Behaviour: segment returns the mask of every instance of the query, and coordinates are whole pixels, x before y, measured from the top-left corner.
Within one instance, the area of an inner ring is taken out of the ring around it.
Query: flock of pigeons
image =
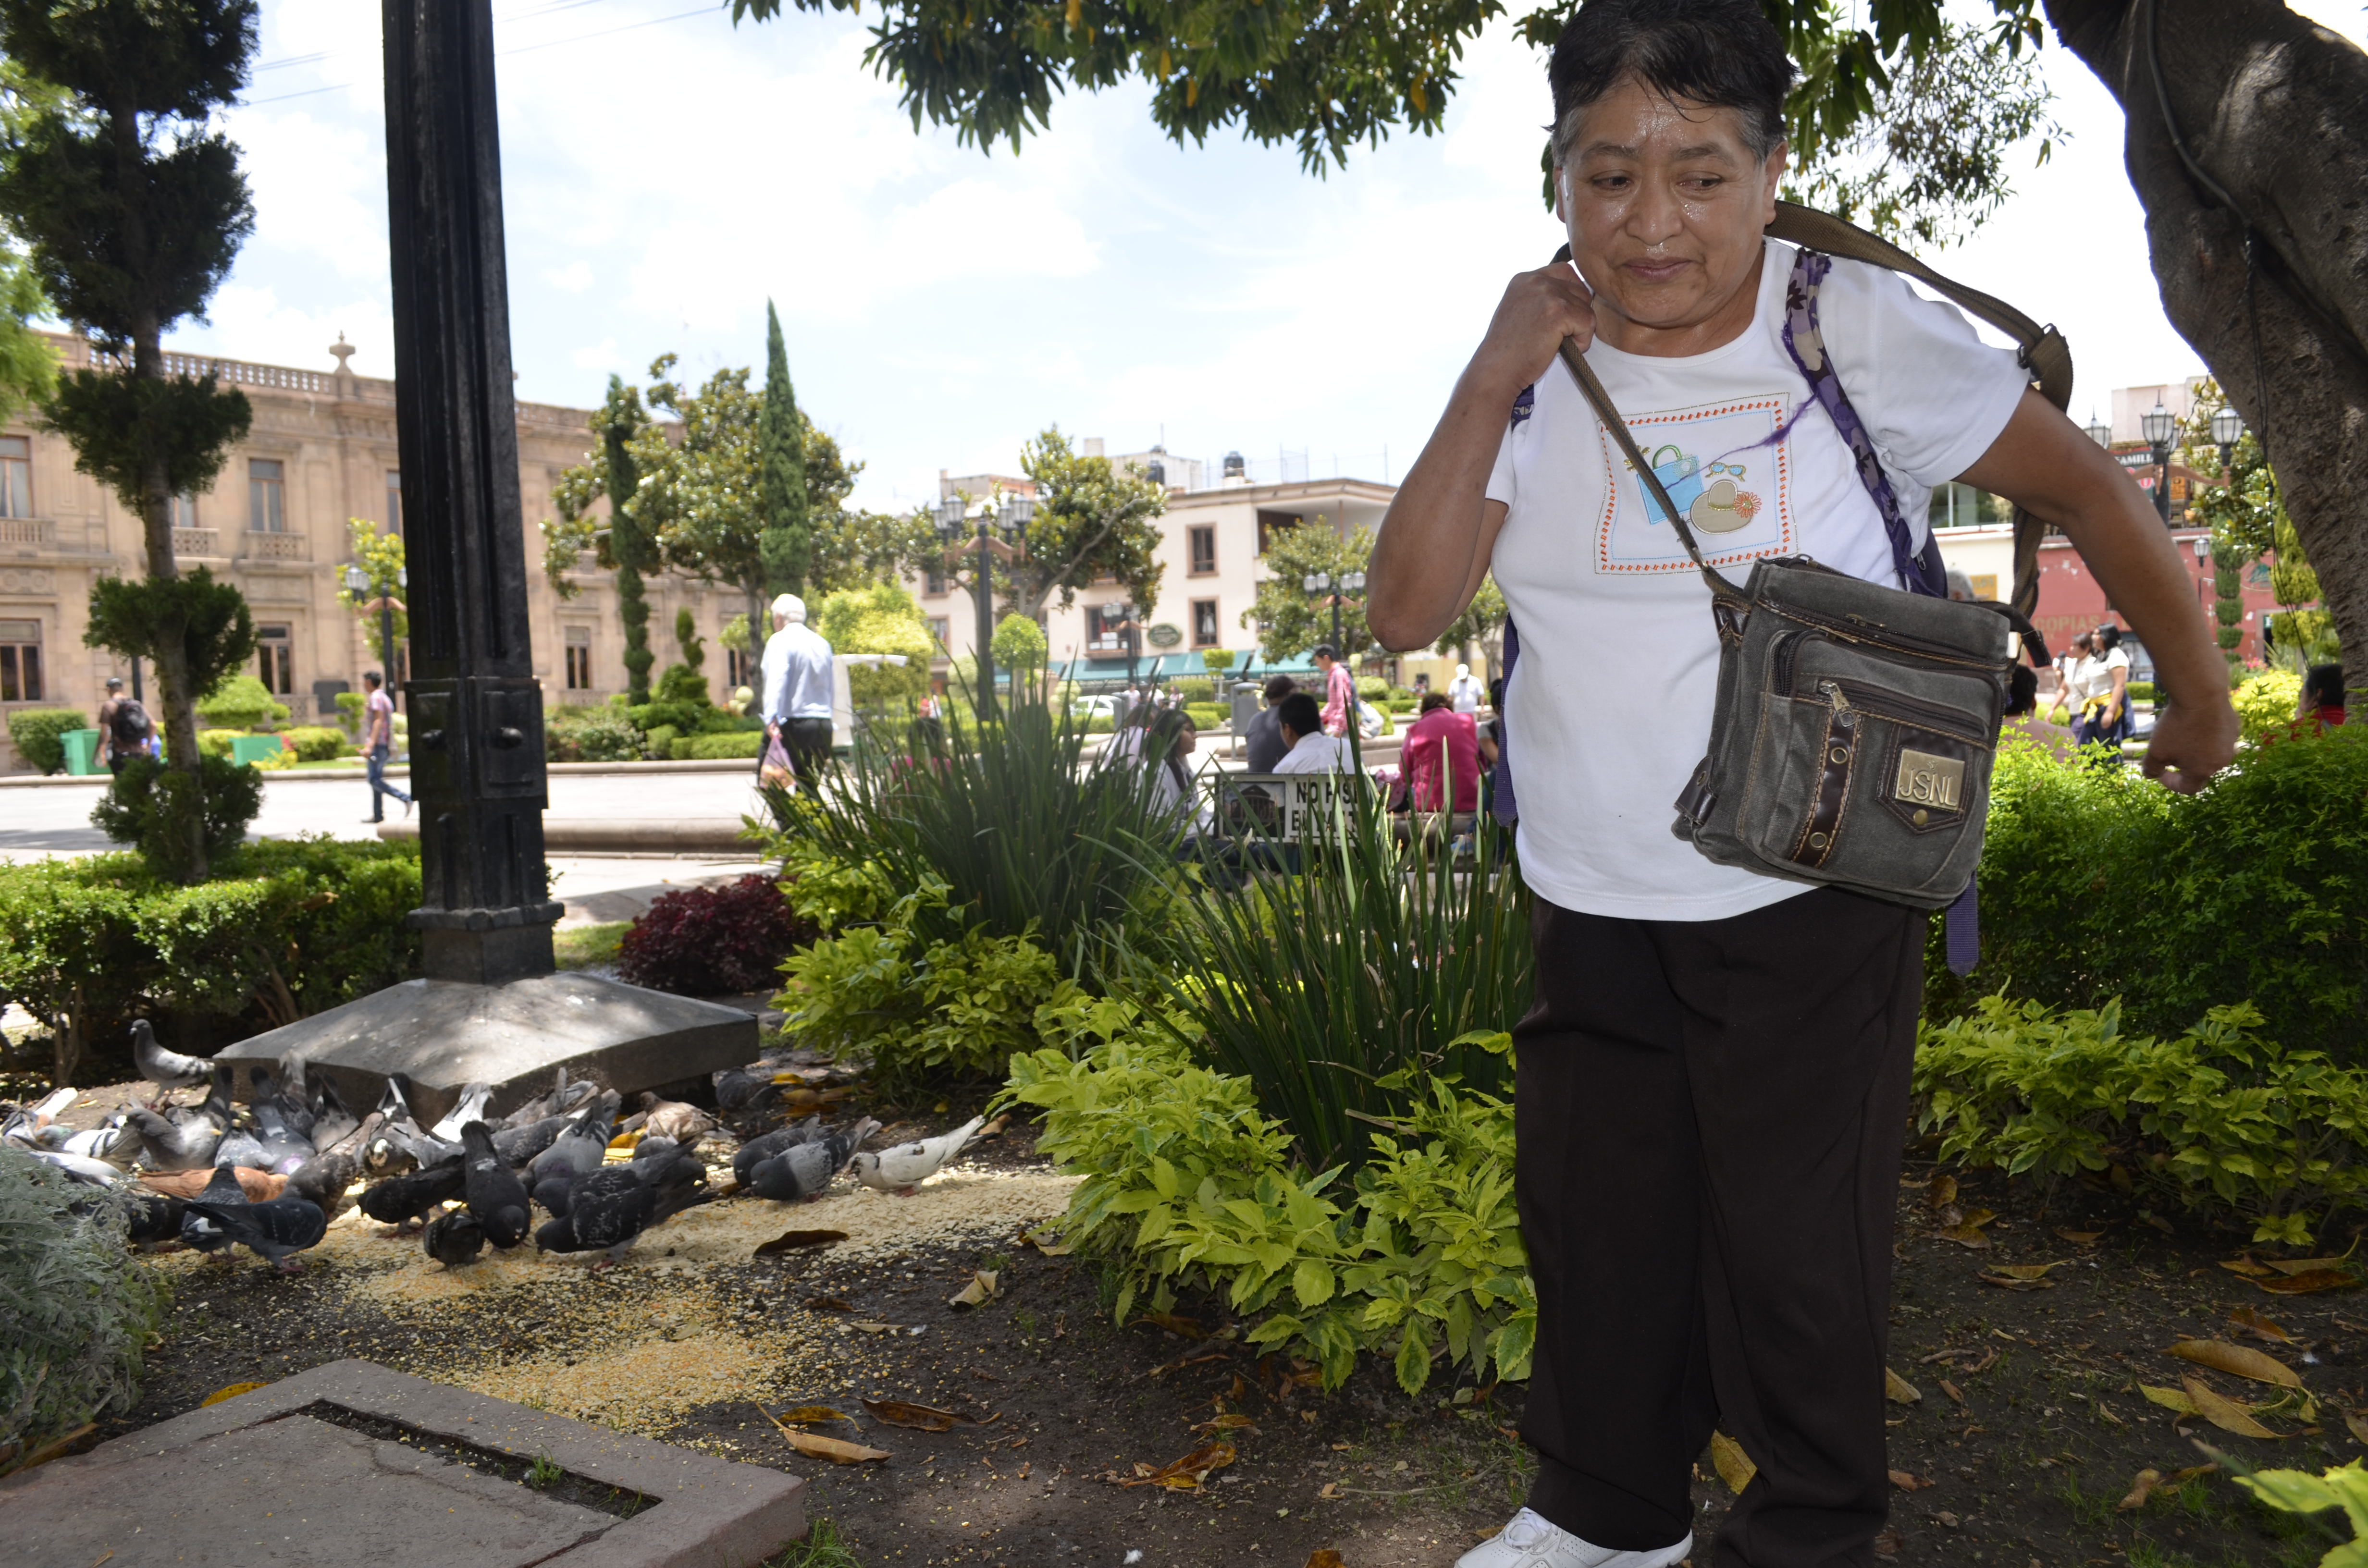
[[[622,1096],[559,1072],[552,1090],[495,1120],[485,1116],[492,1085],[468,1085],[450,1113],[426,1127],[412,1111],[409,1080],[396,1073],[367,1116],[352,1115],[325,1074],[310,1079],[297,1056],[248,1066],[249,1104],[233,1104],[233,1066],[170,1051],[142,1019],[132,1025],[134,1058],[142,1077],[164,1088],[210,1086],[199,1105],[127,1106],[97,1129],[69,1131],[53,1119],[76,1095],[69,1087],[0,1121],[0,1137],[82,1182],[124,1190],[133,1204],[132,1242],[178,1241],[211,1255],[242,1244],[286,1273],[303,1267],[296,1255],[318,1244],[358,1178],[370,1178],[357,1199],[361,1212],[405,1235],[417,1226],[427,1254],[453,1267],[531,1241],[539,1252],[606,1254],[596,1267],[620,1259],[643,1232],[689,1208],[717,1199],[695,1147],[718,1123],[707,1110],[643,1092],[639,1113],[619,1122]],[[880,1125],[868,1118],[829,1128],[817,1116],[742,1142],[733,1155],[734,1192],[782,1201],[819,1199],[842,1172],[876,1189],[905,1195],[958,1154],[982,1125],[982,1118],[943,1135],[873,1153],[859,1147]],[[778,1085],[772,1062],[714,1074],[718,1105],[727,1111],[756,1108]],[[626,1158],[611,1157],[635,1133]]]

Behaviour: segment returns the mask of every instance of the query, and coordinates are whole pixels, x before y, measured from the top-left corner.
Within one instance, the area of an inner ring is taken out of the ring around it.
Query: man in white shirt
[[[1719,1531],[1718,1568],[1866,1563],[1888,1508],[1884,1398],[1893,1225],[1930,917],[1839,887],[1810,887],[1708,860],[1669,831],[1676,801],[1707,746],[1720,657],[1708,589],[1557,355],[1566,338],[1583,355],[1701,538],[1708,562],[1739,585],[1756,559],[1806,554],[1834,571],[1898,587],[1926,551],[1929,491],[1956,479],[2018,503],[2066,533],[2151,650],[2177,700],[2154,739],[2147,772],[2192,790],[2229,760],[2237,734],[2224,673],[2167,532],[2114,461],[2029,386],[2025,369],[1895,273],[1765,239],[1787,163],[1782,127],[1794,69],[1757,0],[1584,0],[1553,51],[1553,185],[1574,258],[1514,278],[1425,450],[1395,498],[1369,568],[1369,624],[1386,648],[1432,645],[1492,573],[1519,631],[1501,708],[1521,790],[1517,851],[1535,907],[1535,998],[1516,1027],[1517,1196],[1539,1309],[1522,1432],[1540,1460],[1527,1506],[1460,1568],[1671,1568],[1692,1553],[1691,1468],[1716,1426],[1758,1468]],[[1844,388],[1856,416],[1847,436],[1818,399],[1801,346]],[[1784,330],[1815,298],[1820,331],[1803,346]]]
[[[1354,765],[1348,741],[1325,732],[1321,712],[1312,694],[1295,691],[1282,700],[1277,710],[1278,727],[1287,749],[1273,771],[1280,775],[1350,771]]]
[[[1468,663],[1457,665],[1455,677],[1450,684],[1447,693],[1453,712],[1475,716],[1485,695],[1483,686],[1472,674]]]
[[[772,601],[772,619],[775,630],[766,644],[762,663],[763,713],[768,740],[779,739],[799,782],[809,793],[818,791],[821,767],[829,756],[832,741],[833,652],[829,642],[805,625],[806,610],[801,597],[784,593]]]

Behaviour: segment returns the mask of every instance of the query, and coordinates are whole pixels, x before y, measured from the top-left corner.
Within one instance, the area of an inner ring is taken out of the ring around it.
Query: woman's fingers
[[[1535,271],[1517,275],[1510,282],[1490,324],[1478,357],[1497,366],[1519,384],[1533,383],[1556,356],[1565,338],[1575,339],[1582,350],[1591,343],[1595,324],[1591,294],[1576,270],[1565,263],[1555,263]]]

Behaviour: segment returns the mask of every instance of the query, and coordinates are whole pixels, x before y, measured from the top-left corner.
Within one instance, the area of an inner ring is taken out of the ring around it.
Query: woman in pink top
[[[1401,756],[1403,769],[1410,782],[1413,809],[1419,811],[1447,810],[1451,801],[1441,799],[1442,756],[1452,788],[1452,808],[1460,812],[1478,809],[1480,788],[1477,725],[1473,715],[1452,711],[1452,698],[1441,692],[1424,696],[1418,719],[1406,731]]]

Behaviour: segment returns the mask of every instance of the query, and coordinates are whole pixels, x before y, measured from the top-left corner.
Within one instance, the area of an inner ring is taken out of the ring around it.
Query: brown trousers
[[[1539,902],[1532,926],[1538,960],[1533,1008],[1517,1028],[1518,1201],[1541,1311],[1523,1433],[1542,1460],[1529,1505],[1561,1528],[1603,1547],[1646,1551],[1675,1543],[1691,1527],[1690,1477],[1715,1426],[1736,1439],[1759,1470],[1720,1530],[1720,1568],[1816,1568],[1869,1564],[1887,1504],[1884,1382],[1896,1197],[1921,985],[1926,915],[1835,889],[1818,889],[1745,915],[1712,922],[1651,922],[1588,915]]]

